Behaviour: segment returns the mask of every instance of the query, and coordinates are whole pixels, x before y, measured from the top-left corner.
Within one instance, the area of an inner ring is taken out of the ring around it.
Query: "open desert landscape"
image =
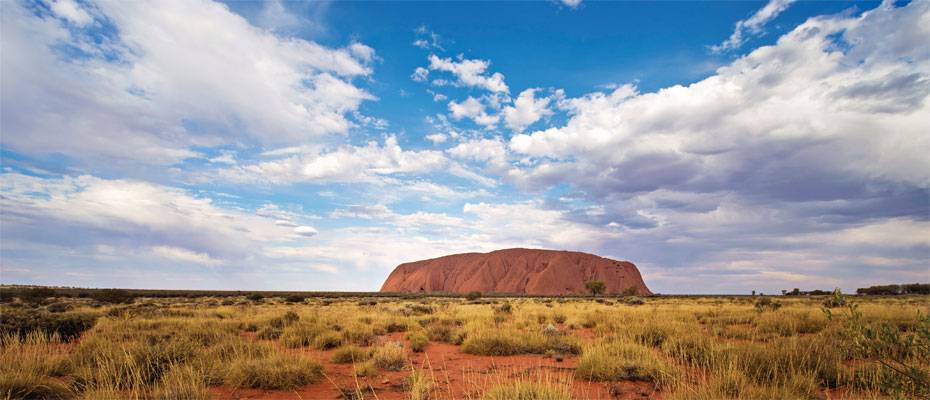
[[[4,334],[0,359],[0,393],[4,398],[95,399],[717,399],[820,399],[921,398],[928,396],[930,363],[930,321],[927,295],[869,296],[649,296],[485,297],[476,292],[463,296],[333,294],[137,293],[115,290],[107,291],[47,293],[48,289],[19,289],[2,304]]]
[[[643,400],[930,399],[930,0],[747,0],[743,1],[523,0],[0,0],[0,400]]]

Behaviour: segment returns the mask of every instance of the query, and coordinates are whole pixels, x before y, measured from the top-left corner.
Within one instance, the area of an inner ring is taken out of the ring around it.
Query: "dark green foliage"
[[[57,333],[64,341],[70,341],[78,337],[85,331],[91,328],[95,324],[97,316],[85,313],[55,313],[15,310],[5,310],[0,316],[0,334],[15,334],[24,336],[31,331],[42,331],[50,334]]]
[[[46,307],[48,311],[54,313],[58,313],[68,311],[73,308],[69,303],[63,302],[57,302],[50,304]]]
[[[466,299],[472,301],[479,299],[482,295],[482,293],[478,291],[471,291],[473,292],[469,292],[466,296]]]
[[[289,303],[301,303],[305,301],[305,297],[300,295],[290,295],[285,297],[285,301]]]
[[[633,296],[637,295],[638,291],[636,287],[635,286],[631,286],[623,290],[622,295],[625,296]]]
[[[505,303],[496,308],[496,312],[503,314],[511,314],[512,312],[512,305],[509,303]]]
[[[893,324],[886,322],[876,325],[866,323],[854,303],[847,307],[848,317],[846,321],[846,329],[851,338],[848,350],[879,364],[886,373],[881,374],[881,390],[896,397],[909,398],[930,398],[930,372],[920,367],[916,360],[924,358],[930,353],[930,315],[921,317],[914,333],[903,333]],[[833,317],[829,309],[824,309],[829,319]]]
[[[827,299],[823,302],[824,307],[831,308],[842,307],[846,305],[846,300],[840,289],[836,288],[833,292],[831,297]]]
[[[90,298],[105,303],[119,304],[124,303],[129,303],[133,302],[136,296],[128,291],[121,289],[101,289],[90,293]]]
[[[930,294],[930,283],[925,284],[915,283],[913,284],[904,284],[880,285],[857,289],[857,294],[874,295],[894,295],[917,294],[921,294],[925,295]]]
[[[757,311],[762,312],[768,310],[774,311],[779,309],[781,306],[780,302],[774,301],[768,297],[763,296],[755,302],[755,307]]]
[[[256,301],[254,302],[260,301],[264,299],[264,296],[260,294],[256,293],[252,293],[248,295],[247,294],[246,298],[251,301]]]
[[[53,289],[44,287],[38,287],[34,288],[30,288],[26,289],[19,293],[18,297],[23,301],[31,303],[37,303],[42,301],[50,297],[54,297],[56,293]]]
[[[606,284],[602,281],[596,280],[593,280],[585,282],[585,287],[590,293],[590,294],[595,296],[600,295],[604,293],[606,289]]]

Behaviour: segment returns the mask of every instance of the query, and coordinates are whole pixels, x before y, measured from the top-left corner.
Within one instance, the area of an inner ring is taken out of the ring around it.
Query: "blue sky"
[[[3,2],[0,134],[0,281],[98,287],[318,290],[376,290],[396,264],[452,253],[522,247],[579,250],[637,263],[654,293],[731,293],[841,287],[847,289],[881,283],[928,281],[930,258],[930,62],[929,2],[506,2],[157,2],[110,2],[59,0]]]

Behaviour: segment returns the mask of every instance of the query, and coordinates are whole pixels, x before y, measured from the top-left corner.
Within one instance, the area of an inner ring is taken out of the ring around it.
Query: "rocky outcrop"
[[[528,249],[515,248],[483,253],[466,253],[401,264],[390,275],[381,288],[382,292],[428,293],[432,292],[463,293],[473,292],[542,295],[554,295],[587,293],[585,286],[586,281],[604,281],[607,294],[619,294],[632,287],[640,295],[652,294],[646,286],[636,266],[630,262],[614,260],[580,252]]]

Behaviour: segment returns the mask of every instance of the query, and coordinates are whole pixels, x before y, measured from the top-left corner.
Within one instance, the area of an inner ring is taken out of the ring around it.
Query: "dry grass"
[[[850,332],[851,314],[843,308],[831,308],[829,319],[821,309],[822,298],[778,298],[781,308],[757,310],[751,298],[650,298],[640,305],[620,299],[516,299],[469,302],[463,299],[374,299],[318,300],[296,303],[270,298],[257,303],[242,298],[221,302],[210,299],[138,299],[135,303],[92,307],[87,300],[61,298],[54,303],[65,312],[100,315],[95,326],[82,334],[79,342],[69,343],[44,331],[0,337],[0,398],[208,399],[210,387],[223,386],[289,391],[321,380],[326,368],[305,353],[334,348],[331,362],[350,364],[358,377],[376,376],[380,371],[410,371],[405,387],[412,399],[449,398],[443,382],[435,382],[430,369],[410,367],[411,352],[430,351],[430,343],[441,342],[460,345],[459,352],[482,356],[529,355],[579,355],[577,370],[566,372],[569,380],[607,382],[630,380],[650,382],[665,398],[709,399],[730,398],[824,398],[826,392],[845,398],[911,398],[915,387],[870,354],[855,346]],[[927,297],[851,298],[858,308],[858,323],[868,327],[885,326],[911,346],[894,350],[894,355],[919,370],[930,371],[930,358],[920,351],[920,331],[929,330]],[[571,383],[509,377],[473,382],[476,392],[466,398],[562,399],[571,397]],[[0,316],[14,308],[16,316],[49,312],[44,308],[4,304]],[[408,339],[409,349],[390,340]]]

